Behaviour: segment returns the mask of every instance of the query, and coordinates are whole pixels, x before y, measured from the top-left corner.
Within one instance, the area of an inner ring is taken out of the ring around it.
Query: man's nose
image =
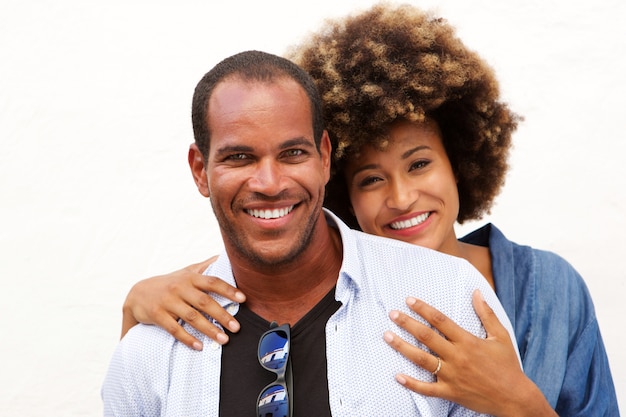
[[[280,165],[277,161],[263,159],[258,161],[251,177],[248,182],[251,191],[252,191],[267,195],[277,195],[283,190],[283,186],[282,182],[284,177]]]

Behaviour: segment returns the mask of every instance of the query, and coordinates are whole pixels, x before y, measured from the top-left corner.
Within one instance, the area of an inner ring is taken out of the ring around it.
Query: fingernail
[[[391,310],[389,314],[390,319],[394,321],[398,319],[399,315],[399,312],[395,310]]]
[[[232,320],[228,322],[228,329],[232,332],[238,332],[240,328],[240,324],[236,320]]]
[[[479,300],[484,302],[485,301],[481,291],[478,289],[475,290],[475,291],[477,294],[479,298]]]
[[[394,340],[392,339],[394,338],[392,333],[388,331],[385,331],[383,336],[385,341],[388,343],[390,343]]]
[[[241,292],[237,291],[235,294],[235,298],[237,302],[241,302],[240,303],[245,301],[245,295]]]
[[[228,337],[225,333],[221,333],[221,332],[216,334],[216,340],[219,344],[223,345],[228,342],[229,338]]]
[[[201,342],[195,341],[192,345],[193,349],[200,351],[204,350],[203,349],[203,344]]]
[[[406,380],[403,375],[398,374],[394,376],[396,377],[395,378],[400,384],[405,385],[407,381]]]
[[[406,300],[406,304],[409,306],[413,306],[417,303],[417,299],[413,297],[408,297]]]

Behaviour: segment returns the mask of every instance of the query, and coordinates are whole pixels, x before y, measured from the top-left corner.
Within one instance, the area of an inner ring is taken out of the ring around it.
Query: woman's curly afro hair
[[[359,227],[350,211],[350,203],[342,169],[348,156],[358,153],[362,145],[384,146],[387,129],[397,118],[421,123],[428,117],[437,122],[442,134],[444,145],[458,181],[460,207],[457,222],[481,218],[490,208],[505,179],[511,136],[520,118],[499,100],[499,87],[493,71],[476,53],[470,50],[456,37],[454,28],[445,20],[408,5],[393,6],[381,3],[361,13],[338,20],[330,20],[304,43],[291,49],[287,56],[307,71],[314,78],[322,98],[325,122],[333,143],[333,176],[327,188],[326,205],[353,227]]]

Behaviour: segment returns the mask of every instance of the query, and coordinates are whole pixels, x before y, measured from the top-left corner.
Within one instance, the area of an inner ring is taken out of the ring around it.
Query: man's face
[[[330,143],[325,133],[319,154],[315,146],[309,100],[301,86],[289,78],[283,78],[270,83],[248,82],[237,79],[228,79],[218,84],[210,98],[208,120],[211,132],[210,149],[206,165],[207,193],[220,226],[225,244],[233,255],[242,257],[258,266],[271,266],[284,265],[294,261],[309,245],[322,209],[325,185],[329,177],[330,155]]]

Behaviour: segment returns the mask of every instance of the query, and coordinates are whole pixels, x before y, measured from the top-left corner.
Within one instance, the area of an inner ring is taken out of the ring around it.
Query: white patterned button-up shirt
[[[471,304],[473,290],[478,288],[515,341],[509,320],[486,280],[467,261],[395,240],[382,238],[351,230],[330,212],[326,212],[328,222],[339,229],[343,246],[343,262],[336,287],[336,299],[343,304],[326,324],[327,371],[330,408],[333,416],[473,416],[478,414],[442,399],[422,396],[407,389],[394,380],[394,374],[402,372],[427,381],[434,381],[431,373],[418,367],[391,348],[383,340],[384,330],[392,330],[411,343],[417,343],[413,337],[396,326],[387,316],[392,308],[410,313],[404,302],[407,296],[414,296],[432,305],[473,334],[484,337],[485,332]],[[165,331],[155,326],[137,325],[121,341],[113,356],[102,390],[105,416],[219,416],[221,347],[185,323],[185,329],[201,340],[205,347],[203,351],[195,351],[176,341]],[[235,284],[227,256],[223,254],[205,273]],[[221,304],[232,312],[238,306],[225,299],[220,299]]]

